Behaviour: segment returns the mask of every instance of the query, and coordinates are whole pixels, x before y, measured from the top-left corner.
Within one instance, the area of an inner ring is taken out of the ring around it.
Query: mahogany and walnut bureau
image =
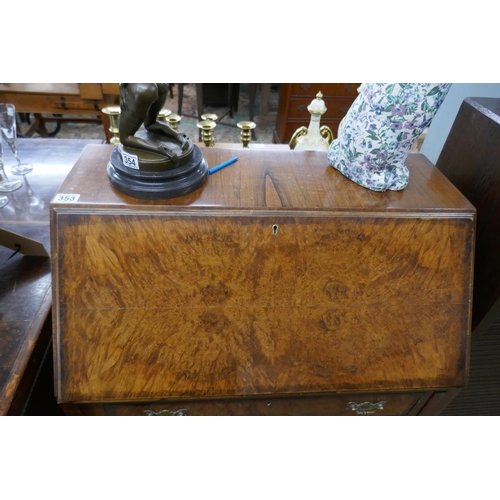
[[[114,146],[88,146],[59,190],[60,198],[51,204],[51,233],[56,394],[66,414],[99,415],[396,415],[437,414],[467,382],[469,353],[475,209],[423,155],[410,155],[407,162],[412,178],[404,192],[375,193],[356,185],[328,165],[325,153],[315,152],[208,148],[203,150],[210,168],[235,155],[240,160],[210,176],[204,186],[189,195],[165,201],[138,200],[121,194],[110,187],[105,168]]]

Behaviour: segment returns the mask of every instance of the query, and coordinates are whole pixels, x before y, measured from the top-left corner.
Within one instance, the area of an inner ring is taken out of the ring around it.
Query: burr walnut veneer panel
[[[467,379],[474,209],[422,155],[413,155],[408,162],[413,179],[405,192],[376,194],[356,185],[327,165],[325,154],[312,152],[205,149],[204,153],[210,166],[238,154],[239,162],[210,176],[205,186],[187,196],[165,201],[135,200],[112,190],[104,171],[112,146],[88,148],[61,188],[59,193],[80,195],[77,204],[52,203],[52,232],[57,390],[60,403],[178,402],[206,414],[345,414],[345,400],[358,392],[387,403],[387,414],[405,414],[431,396],[432,390],[464,387]],[[127,410],[107,406],[100,409],[104,414],[135,413]],[[92,404],[79,412],[95,413]],[[254,398],[276,398],[265,403]]]

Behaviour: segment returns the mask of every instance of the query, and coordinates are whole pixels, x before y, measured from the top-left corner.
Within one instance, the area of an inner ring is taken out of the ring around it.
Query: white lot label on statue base
[[[59,194],[54,198],[53,203],[73,203],[77,202],[80,196],[80,194]]]
[[[122,151],[122,158],[123,164],[127,167],[139,170],[139,163],[138,158],[136,155],[132,155]]]

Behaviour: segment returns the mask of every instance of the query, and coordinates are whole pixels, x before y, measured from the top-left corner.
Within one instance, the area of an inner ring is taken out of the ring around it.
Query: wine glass
[[[4,207],[8,202],[8,197],[3,195],[0,195],[0,208]]]
[[[0,140],[0,192],[10,192],[14,191],[18,189],[22,186],[22,181],[18,180],[9,180],[6,174],[5,175],[3,160],[2,142]],[[6,202],[1,206],[5,206]]]
[[[18,164],[10,168],[12,174],[19,175],[23,175],[33,171],[33,165],[26,163],[22,163],[18,155],[17,148],[17,141],[16,118],[15,106],[11,104],[0,103],[0,129],[2,137],[11,149]]]

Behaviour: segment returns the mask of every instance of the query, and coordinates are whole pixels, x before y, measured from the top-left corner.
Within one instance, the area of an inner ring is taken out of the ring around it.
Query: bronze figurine
[[[153,199],[166,199],[184,195],[198,188],[205,182],[208,175],[208,167],[201,151],[186,134],[176,130],[163,120],[157,118],[162,111],[167,97],[168,83],[120,83],[120,103],[119,144],[112,153],[107,170],[110,181],[115,188],[124,193],[138,198]]]
[[[126,147],[160,154],[166,156],[169,160],[177,161],[178,155],[167,143],[150,141],[136,134],[143,124],[148,132],[167,139],[172,139],[180,145],[181,152],[189,149],[189,139],[185,134],[175,131],[166,123],[157,119],[165,103],[169,84],[163,83],[120,83],[120,98],[121,112],[119,134],[121,144]]]

